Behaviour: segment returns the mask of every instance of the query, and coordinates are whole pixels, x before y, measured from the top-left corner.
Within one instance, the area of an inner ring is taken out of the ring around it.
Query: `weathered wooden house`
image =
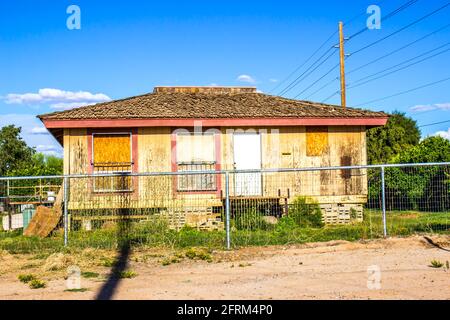
[[[64,174],[85,174],[107,172],[175,172],[203,170],[227,170],[362,165],[366,164],[366,129],[384,125],[389,117],[385,113],[289,99],[258,93],[254,87],[156,87],[152,93],[38,116],[45,126],[64,148]],[[209,212],[222,205],[225,183],[223,175],[208,175],[134,177],[81,179],[71,179],[69,210],[113,208],[121,207],[169,209],[195,207]],[[338,222],[339,210],[348,212],[353,207],[361,214],[363,205],[367,200],[367,176],[365,170],[340,170],[336,171],[250,173],[231,174],[230,194],[234,199],[275,200],[288,203],[297,196],[304,196],[319,202],[329,222]],[[127,193],[127,202],[114,200]],[[194,217],[199,210],[194,209],[190,221],[196,221]]]

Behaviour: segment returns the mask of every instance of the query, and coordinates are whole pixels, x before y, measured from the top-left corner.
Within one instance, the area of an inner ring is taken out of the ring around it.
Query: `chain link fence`
[[[100,173],[93,175],[78,175],[47,177],[0,177],[0,212],[1,218],[0,249],[23,251],[49,247],[60,248],[66,245],[82,248],[87,247],[114,248],[125,242],[134,246],[161,246],[182,247],[197,246],[227,248],[254,245],[290,244],[316,241],[373,239],[388,236],[403,236],[419,233],[450,233],[450,163],[445,163],[422,164],[332,167],[235,171],[186,171],[165,173]]]

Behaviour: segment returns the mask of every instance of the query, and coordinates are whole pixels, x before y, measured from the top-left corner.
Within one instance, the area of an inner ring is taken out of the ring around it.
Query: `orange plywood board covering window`
[[[130,134],[95,134],[93,138],[93,157],[94,163],[131,163],[131,143]]]
[[[328,146],[328,126],[315,126],[313,127],[306,127],[306,136],[307,148],[306,152],[307,156],[321,156],[327,150]]]

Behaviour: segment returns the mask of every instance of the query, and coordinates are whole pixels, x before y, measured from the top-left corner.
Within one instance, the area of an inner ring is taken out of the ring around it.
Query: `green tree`
[[[419,144],[421,135],[420,131],[418,128],[416,121],[408,117],[403,113],[396,111],[391,114],[386,126],[373,128],[367,131],[367,155],[369,164],[389,163],[392,159],[403,151]]]
[[[52,155],[45,155],[41,153],[35,153],[31,158],[31,160],[25,163],[14,169],[9,171],[8,175],[13,176],[40,176],[57,175],[61,175],[63,170],[63,159]]]
[[[388,208],[412,209],[426,211],[444,211],[449,209],[450,203],[450,170],[448,166],[420,166],[418,167],[392,168],[386,168],[386,186],[387,202]],[[441,137],[435,136],[426,138],[417,145],[405,150],[393,158],[391,162],[398,163],[417,163],[446,162],[450,162],[450,141]]]
[[[4,176],[13,170],[15,170],[26,164],[30,162],[32,158],[35,153],[35,150],[27,145],[24,140],[20,137],[21,129],[20,127],[15,127],[13,124],[0,128],[0,176]]]
[[[415,163],[442,162],[450,162],[450,141],[446,139],[439,136],[433,136],[426,138],[417,145],[408,149],[404,150],[392,159],[392,162],[397,163]]]

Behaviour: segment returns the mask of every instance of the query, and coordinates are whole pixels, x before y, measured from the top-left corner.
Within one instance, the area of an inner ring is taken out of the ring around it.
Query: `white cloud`
[[[438,104],[419,105],[414,106],[410,108],[411,111],[416,112],[422,112],[426,111],[437,110],[450,111],[450,103],[436,103]]]
[[[257,81],[254,78],[249,75],[244,74],[237,76],[237,81],[250,83],[254,83]]]
[[[26,104],[31,105],[49,103],[52,105],[66,104],[70,103],[74,106],[77,105],[77,106],[107,101],[112,100],[108,96],[102,93],[93,93],[85,91],[80,91],[74,92],[51,88],[44,88],[35,93],[25,93],[21,94],[13,93],[7,94],[4,99],[6,104]]]
[[[446,139],[450,140],[450,128],[446,131],[439,131],[433,134],[435,136],[440,136]]]
[[[30,131],[29,129],[29,133],[33,135],[47,135],[49,134],[48,130],[44,127],[33,127]]]
[[[269,81],[273,83],[276,83],[280,80],[273,78],[269,79]]]

